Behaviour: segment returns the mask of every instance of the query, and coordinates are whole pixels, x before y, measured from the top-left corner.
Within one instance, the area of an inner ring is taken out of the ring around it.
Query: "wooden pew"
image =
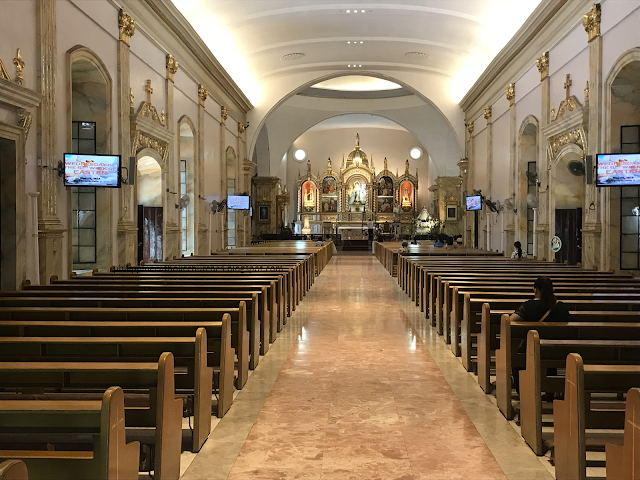
[[[171,308],[175,309],[206,308],[216,308],[221,309],[240,308],[240,302],[244,302],[246,307],[247,325],[249,333],[249,359],[248,368],[252,370],[258,365],[261,345],[263,343],[268,346],[269,324],[260,324],[258,314],[257,295],[232,297],[224,299],[190,298],[181,297],[169,298],[165,295],[158,296],[154,298],[148,297],[128,298],[90,296],[79,295],[72,291],[69,297],[35,296],[9,296],[9,292],[0,292],[0,307],[76,307],[129,309],[134,308]],[[236,323],[233,335],[238,335]],[[263,347],[265,352],[269,347]]]
[[[181,444],[182,399],[175,398],[175,380],[173,356],[170,352],[164,352],[156,363],[84,362],[0,362],[0,386],[4,389],[23,389],[48,388],[78,391],[101,388],[105,383],[110,384],[116,383],[123,388],[145,389],[151,392],[150,409],[125,410],[126,426],[155,427],[155,449],[154,476],[159,479],[174,480],[179,479]]]
[[[511,314],[514,310],[492,310],[489,303],[483,303],[481,332],[478,337],[477,352],[477,364],[478,382],[482,389],[487,393],[491,391],[490,379],[491,353],[500,347],[498,335],[500,331],[502,314]],[[621,311],[600,309],[596,310],[595,307],[606,306],[605,302],[574,301],[569,306],[575,309],[570,310],[571,322],[621,322],[640,323],[640,311]],[[557,323],[555,322],[537,322],[541,323]],[[585,310],[578,310],[574,308],[580,308]]]
[[[23,461],[16,459],[11,460],[7,460],[0,463],[0,480],[28,480],[28,473],[27,468]]]
[[[561,375],[547,376],[547,368],[561,369],[565,366],[567,353],[577,353],[588,363],[619,365],[626,364],[640,364],[640,324],[635,324],[634,328],[607,327],[603,324],[588,328],[590,332],[578,332],[584,336],[599,337],[597,330],[606,330],[607,339],[541,339],[537,330],[530,330],[527,335],[526,358],[526,369],[520,372],[520,413],[521,433],[523,438],[537,455],[543,455],[545,451],[545,441],[542,429],[543,406],[541,397],[543,392],[556,393],[564,393],[564,379]],[[555,336],[569,336],[567,330],[576,330],[576,327],[561,327],[554,329]],[[635,337],[635,340],[628,340],[624,337]]]
[[[85,479],[110,480],[116,479],[137,480],[140,447],[138,442],[125,443],[124,395],[120,387],[110,387],[104,394],[101,401],[0,401],[0,421],[4,426],[0,435],[0,458],[15,459],[0,464],[0,478],[11,480],[26,478],[27,467],[30,480],[56,480]],[[50,450],[42,448],[26,448],[28,443],[37,443],[38,437],[22,434],[26,431],[51,435],[57,434],[90,436],[92,444],[89,449]],[[21,466],[17,459],[25,462]],[[15,449],[16,443],[21,449]]]
[[[0,337],[0,362],[34,362],[38,361],[75,362],[107,362],[111,361],[124,362],[150,362],[157,358],[165,351],[172,352],[175,363],[175,387],[181,393],[186,392],[191,401],[187,403],[186,414],[194,417],[190,451],[198,452],[208,437],[211,429],[211,419],[213,370],[207,364],[207,336],[205,328],[198,328],[195,337],[4,337]]]
[[[640,479],[640,441],[640,389],[636,388],[631,388],[627,393],[625,413],[625,418],[623,444],[621,445],[610,443],[606,443],[606,476],[607,480],[636,480]]]
[[[231,325],[230,316],[226,313],[221,321],[200,322],[192,322],[182,321],[174,322],[162,321],[158,322],[150,321],[137,322],[129,321],[48,321],[0,320],[0,335],[5,336],[41,337],[45,336],[76,337],[174,337],[178,336],[189,337],[194,337],[200,327],[207,331],[208,345],[208,366],[219,368],[219,387],[218,416],[222,417],[232,405],[234,388],[234,350],[231,345]]]
[[[593,402],[595,392],[622,393],[640,384],[640,365],[584,365],[581,356],[572,352],[566,359],[565,393],[564,400],[554,400],[554,432],[555,466],[556,480],[585,479],[587,462],[586,458],[587,444],[591,446],[598,444],[617,443],[623,438],[619,434],[615,442],[611,441],[614,436],[610,433],[599,435],[595,432],[587,434],[586,429],[624,430],[624,410],[617,410],[609,408],[601,409]]]
[[[240,301],[239,308],[207,308],[199,309],[195,308],[187,309],[163,308],[130,308],[126,309],[110,308],[66,307],[0,307],[0,319],[7,320],[41,320],[96,321],[100,320],[116,322],[156,322],[160,321],[177,322],[189,322],[200,323],[212,321],[222,321],[223,314],[230,314],[232,321],[232,346],[237,349],[238,373],[237,389],[242,389],[246,383],[248,376],[249,350],[249,334],[246,327],[246,310],[244,301]]]

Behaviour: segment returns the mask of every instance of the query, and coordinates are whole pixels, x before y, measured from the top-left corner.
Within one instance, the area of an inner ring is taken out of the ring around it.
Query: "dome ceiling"
[[[270,93],[262,91],[266,79],[312,72],[319,78],[337,72],[357,74],[358,70],[373,70],[393,76],[393,72],[410,71],[447,79],[452,100],[458,101],[541,1],[539,0],[382,0],[377,1],[293,0],[172,0],[234,80],[256,106]]]

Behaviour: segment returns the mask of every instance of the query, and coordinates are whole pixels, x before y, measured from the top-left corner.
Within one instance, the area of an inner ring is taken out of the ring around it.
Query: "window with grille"
[[[534,223],[534,210],[527,205],[527,256],[532,256],[533,254]],[[536,185],[535,181],[530,180],[535,177],[532,175],[528,176],[527,190],[527,194],[536,194]],[[527,169],[530,174],[537,174],[536,161],[531,161],[533,162],[528,162]]]
[[[620,222],[620,266],[621,270],[635,270],[640,269],[640,187],[621,187],[620,214],[621,215]],[[621,153],[640,153],[640,125],[621,126]]]
[[[228,228],[227,237],[227,243],[228,247],[236,247],[236,221],[235,210],[231,209],[227,209],[227,230]],[[235,195],[235,178],[229,178],[227,184],[227,195]]]
[[[181,211],[181,219],[182,241],[182,251],[185,252],[188,250],[188,208],[183,208]],[[187,160],[180,160],[180,197],[181,197],[187,194]]]
[[[621,126],[621,153],[640,153],[640,125],[632,125],[630,126]]]
[[[96,263],[96,187],[72,187],[72,260],[74,264]],[[73,121],[72,126],[72,153],[83,154],[96,154],[96,122]]]

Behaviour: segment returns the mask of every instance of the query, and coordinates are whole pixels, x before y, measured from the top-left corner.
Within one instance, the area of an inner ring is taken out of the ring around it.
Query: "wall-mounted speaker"
[[[594,168],[593,162],[593,158],[591,155],[587,155],[585,159],[586,181],[587,184],[589,185],[593,184],[594,174],[593,170]]]
[[[134,185],[135,183],[137,171],[136,173],[136,157],[129,157],[128,174],[127,184],[130,185]]]

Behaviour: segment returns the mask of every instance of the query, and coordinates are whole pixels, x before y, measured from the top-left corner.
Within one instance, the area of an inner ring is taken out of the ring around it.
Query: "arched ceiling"
[[[540,2],[535,0],[356,0],[348,2],[338,0],[172,0],[202,38],[219,61],[256,107],[268,99],[270,92],[265,91],[265,80],[274,77],[281,78],[312,70],[317,78],[336,71],[351,72],[375,70],[394,76],[394,72],[409,71],[447,79],[450,95],[458,102],[488,64],[519,28]]]

